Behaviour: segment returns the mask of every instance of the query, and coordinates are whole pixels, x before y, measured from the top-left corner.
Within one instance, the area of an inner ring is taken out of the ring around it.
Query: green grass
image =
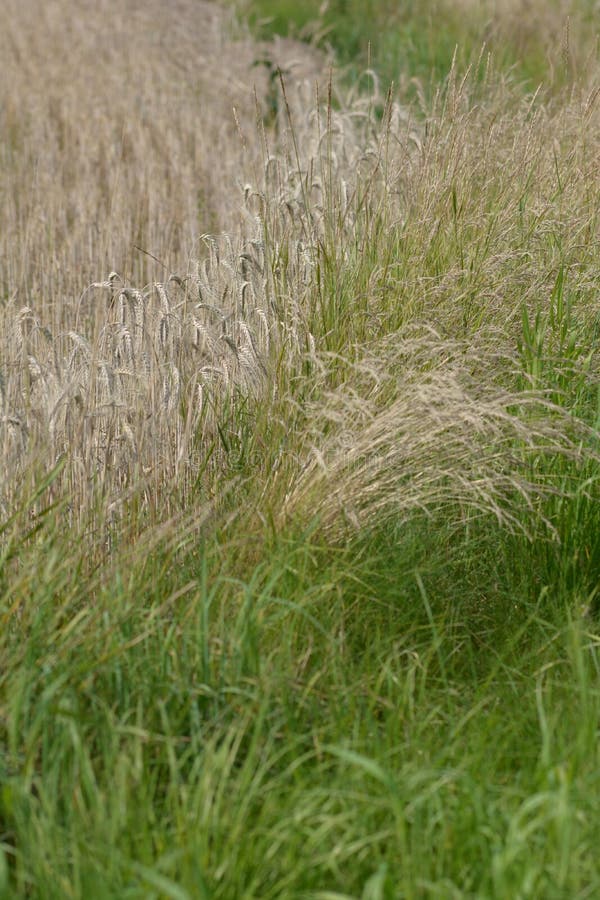
[[[448,0],[432,0],[397,3],[392,0],[333,0],[325,5],[315,0],[301,4],[291,3],[286,0],[252,0],[246,4],[254,27],[263,35],[286,34],[307,38],[317,37],[330,43],[340,64],[345,67],[350,81],[360,78],[367,66],[372,66],[385,87],[392,82],[410,96],[414,96],[416,84],[430,96],[445,79],[455,57],[460,71],[477,61],[483,47],[494,55],[496,62],[527,90],[535,90],[540,83],[562,86],[572,78],[578,67],[584,66],[587,42],[594,30],[593,3],[581,0],[569,8],[569,18],[560,3],[533,4],[526,9],[518,4],[453,3]]]
[[[74,562],[49,522],[39,533],[36,548],[20,557],[23,568],[43,558],[50,560],[33,597],[25,577],[10,599],[20,606],[20,625],[4,632],[2,791],[1,800],[4,893],[33,897],[421,897],[592,897],[600,884],[595,855],[598,785],[599,646],[592,619],[574,602],[584,585],[555,587],[561,556],[534,588],[530,573],[539,561],[525,540],[507,540],[489,523],[468,536],[426,519],[398,533],[387,531],[334,553],[307,535],[267,540],[262,560],[243,578],[230,573],[231,558],[210,541],[185,552],[152,550],[145,565],[116,564],[91,596],[92,581],[74,584],[65,566]]]

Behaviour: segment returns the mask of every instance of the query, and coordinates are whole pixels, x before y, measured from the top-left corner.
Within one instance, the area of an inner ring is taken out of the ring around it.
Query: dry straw
[[[216,497],[231,467],[230,448],[259,420],[285,421],[285,460],[276,473],[254,471],[262,501],[278,508],[281,520],[318,513],[327,532],[339,537],[341,523],[364,525],[450,502],[490,513],[517,527],[516,496],[531,508],[544,488],[531,476],[531,458],[550,453],[577,458],[582,435],[548,398],[514,390],[514,350],[523,307],[532,308],[551,292],[556,270],[552,239],[560,235],[563,264],[579,266],[582,321],[590,317],[591,241],[598,237],[589,180],[597,140],[595,95],[555,107],[517,101],[506,84],[486,85],[488,104],[472,103],[468,81],[451,74],[446,88],[417,128],[402,106],[378,97],[340,97],[310,50],[310,77],[269,78],[277,59],[257,66],[256,48],[242,35],[233,40],[216,5],[180,0],[179,13],[155,0],[139,8],[81,2],[69,17],[64,4],[10,2],[9,26],[0,38],[6,76],[3,80],[1,270],[0,503],[8,514],[34,474],[65,461],[54,489],[68,500],[72,522],[98,506],[116,517],[133,490],[161,517],[199,486]],[[496,336],[468,348],[485,324]],[[432,323],[436,330],[410,331],[414,321]]]
[[[247,38],[228,39],[223,13],[211,4],[181,4],[181,19],[159,3],[109,16],[107,3],[92,7],[83,3],[72,16],[62,16],[60,4],[24,10],[16,2],[2,40],[5,61],[3,171],[8,201],[4,210],[2,282],[7,296],[3,308],[0,501],[9,513],[30,474],[66,461],[57,488],[67,490],[75,518],[99,497],[112,509],[134,484],[146,484],[150,493],[174,484],[182,495],[204,468],[218,435],[236,428],[236,405],[267,400],[278,391],[272,365],[292,365],[311,345],[305,310],[325,214],[312,171],[322,167],[324,116],[304,104],[313,87],[292,78],[286,99],[287,110],[267,139],[254,125],[268,80]],[[340,126],[335,137],[339,157],[335,169],[353,164],[356,154]],[[293,108],[302,148],[302,160],[290,142],[289,117]],[[199,233],[202,222],[229,228],[219,237]],[[81,291],[87,275],[110,267],[110,274]],[[224,72],[224,58],[231,60],[227,90],[215,72]],[[247,87],[250,73],[257,84],[253,91]]]

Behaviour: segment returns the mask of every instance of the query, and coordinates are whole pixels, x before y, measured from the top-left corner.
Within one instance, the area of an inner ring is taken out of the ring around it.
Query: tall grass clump
[[[4,189],[0,381],[0,896],[42,898],[211,898],[582,897],[597,894],[598,768],[599,391],[597,290],[599,113],[594,59],[585,78],[526,93],[502,58],[481,54],[466,73],[457,54],[437,87],[409,107],[403,94],[349,88],[317,53],[289,41],[255,44],[224,8],[210,3],[78,3],[23,10],[14,2],[4,44],[0,181]]]

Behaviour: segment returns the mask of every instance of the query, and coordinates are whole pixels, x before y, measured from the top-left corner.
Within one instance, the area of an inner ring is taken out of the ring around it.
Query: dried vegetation
[[[568,100],[516,99],[516,90],[494,76],[483,58],[479,81],[453,73],[429,109],[414,113],[378,96],[340,95],[313,49],[295,64],[289,42],[256,50],[214,4],[181,2],[176,11],[159,3],[123,9],[81,3],[68,21],[60,4],[13,6],[2,49],[7,75],[3,83],[2,361],[1,500],[5,515],[18,506],[25,484],[63,461],[54,491],[69,498],[69,523],[83,522],[92,507],[116,515],[135,489],[155,515],[163,516],[203,486],[203,496],[214,499],[231,465],[231,452],[260,419],[262,462],[242,474],[258,482],[262,501],[276,509],[279,522],[320,511],[325,526],[339,535],[340,521],[361,525],[454,501],[519,525],[519,503],[530,509],[544,487],[532,475],[531,456],[556,453],[574,460],[595,452],[583,425],[566,428],[565,391],[543,378],[550,357],[570,382],[594,386],[597,364],[583,344],[594,327],[598,208],[594,166],[598,156],[597,91],[580,86]],[[576,280],[576,305],[555,290],[565,273]],[[535,319],[530,343],[521,330]]]

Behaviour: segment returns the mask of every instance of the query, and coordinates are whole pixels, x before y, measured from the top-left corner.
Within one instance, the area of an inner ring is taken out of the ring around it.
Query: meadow
[[[600,594],[600,310],[600,76],[597,8],[593,2],[408,2],[334,0],[329,3],[90,0],[5,0],[6,26],[0,33],[0,541],[0,898],[186,900],[385,900],[429,898],[584,900],[600,893]]]

